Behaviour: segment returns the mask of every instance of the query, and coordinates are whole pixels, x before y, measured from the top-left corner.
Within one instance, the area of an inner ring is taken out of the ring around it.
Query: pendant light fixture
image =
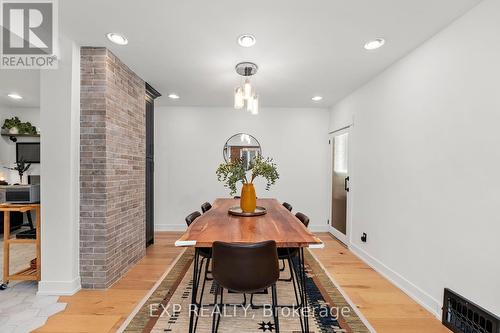
[[[244,107],[244,100],[243,91],[241,87],[239,87],[235,89],[234,102],[234,108],[236,109],[240,109]]]
[[[238,74],[243,78],[241,85],[235,89],[234,102],[234,108],[239,110],[244,108],[252,114],[257,115],[259,107],[258,97],[256,93],[255,88],[252,84],[250,77],[257,73],[258,67],[256,64],[249,62],[243,62],[236,65],[235,69]]]

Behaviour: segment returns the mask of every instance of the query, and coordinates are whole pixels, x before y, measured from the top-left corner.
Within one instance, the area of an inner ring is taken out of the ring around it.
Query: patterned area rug
[[[189,321],[189,310],[191,302],[193,250],[188,248],[182,255],[161,283],[126,327],[125,332],[134,333],[144,332],[163,333],[167,332],[180,333],[188,333]],[[309,303],[309,324],[311,333],[344,332],[364,333],[369,331],[323,270],[314,257],[306,249],[305,254],[307,278],[306,287]],[[220,309],[211,305],[214,301],[215,285],[213,281],[207,281],[203,298],[203,305],[197,325],[197,332],[211,332],[213,313],[222,312],[218,333],[248,333],[275,332],[275,325],[270,309],[271,296],[269,291],[254,295],[252,304],[265,307],[253,308],[249,305],[250,295],[246,295],[224,292],[224,308]],[[297,312],[288,307],[282,307],[279,311],[280,332],[292,333],[301,332],[300,320]],[[296,303],[292,282],[279,281],[277,285],[278,305],[292,305]],[[289,266],[281,274],[281,278],[290,278]]]

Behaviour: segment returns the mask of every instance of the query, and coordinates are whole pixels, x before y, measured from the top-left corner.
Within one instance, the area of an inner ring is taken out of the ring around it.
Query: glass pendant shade
[[[243,92],[241,87],[237,87],[235,91],[234,102],[234,108],[237,109],[242,109],[244,106],[244,99]]]
[[[258,66],[254,63],[250,62],[239,62],[235,67],[236,73],[241,77],[240,85],[235,89],[234,102],[234,109],[245,109],[253,115],[257,115],[259,112],[259,104],[258,97],[256,91],[255,86],[252,85],[251,79],[253,79],[258,70]]]
[[[259,113],[259,105],[258,96],[255,96],[249,101],[252,105],[251,111],[250,109],[251,114],[256,115]]]
[[[246,99],[246,108],[247,106],[246,110],[250,112],[252,112],[253,104],[253,98],[251,97],[248,99]]]
[[[252,87],[250,82],[251,81],[247,79],[244,84],[244,89],[243,87],[244,93],[244,97],[246,100],[250,100],[252,96]]]

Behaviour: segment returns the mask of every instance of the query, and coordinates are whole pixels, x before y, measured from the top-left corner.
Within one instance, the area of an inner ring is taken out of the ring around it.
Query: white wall
[[[42,279],[39,284],[39,294],[50,295],[71,295],[80,289],[79,264],[79,166],[80,100],[80,48],[69,40],[61,37],[59,46],[61,52],[58,70],[41,70],[40,84],[41,88],[40,98],[41,126],[43,130],[41,138],[41,207],[42,231],[41,235],[42,265]]]
[[[3,167],[13,167],[16,160],[16,144],[9,139],[10,137],[2,136],[0,138],[0,180],[3,176],[8,183],[19,183],[19,176],[17,172],[6,169]],[[26,122],[28,121],[38,128],[40,123],[40,110],[37,108],[19,108],[4,106],[0,106],[0,128],[4,123],[5,119],[9,119],[16,116],[20,118],[21,121]],[[27,184],[27,175],[40,175],[40,164],[32,164],[30,168],[23,177],[23,182]],[[17,142],[39,142],[39,138],[25,138],[19,137]]]
[[[498,239],[500,232],[500,129],[500,1],[487,0],[370,82],[346,98],[332,109],[330,130],[335,130],[354,119],[351,140],[351,185],[353,196],[353,222],[352,249],[391,278],[437,315],[441,310],[443,287],[449,287],[495,313],[500,315],[500,243]],[[362,232],[368,233],[368,243],[361,243],[360,237]]]
[[[291,203],[296,211],[305,212],[311,219],[311,228],[325,228],[328,216],[327,197],[328,111],[321,109],[269,109],[263,108],[258,116],[253,116],[243,111],[237,111],[230,108],[178,107],[156,107],[155,114],[155,222],[157,230],[182,230],[186,229],[184,217],[193,211],[200,210],[200,205],[205,201],[212,201],[218,197],[228,197],[230,192],[217,181],[215,172],[219,164],[223,161],[222,150],[227,139],[234,134],[244,132],[255,136],[261,144],[264,156],[274,157],[281,177],[268,193],[262,182],[256,182],[257,197],[274,197]]]

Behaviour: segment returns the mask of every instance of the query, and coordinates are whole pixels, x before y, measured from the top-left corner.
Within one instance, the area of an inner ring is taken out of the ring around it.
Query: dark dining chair
[[[287,210],[291,212],[293,208],[292,205],[287,202],[283,202],[282,204]],[[280,271],[284,271],[285,269],[285,262],[286,261],[282,260],[283,265],[280,269]]]
[[[304,214],[300,212],[299,212],[294,215],[302,222],[302,224],[307,228],[308,226],[310,221],[309,217]]]
[[[203,295],[207,279],[209,281],[214,280],[207,275],[212,272],[209,269],[210,261],[212,256],[211,252],[211,248],[199,248],[199,255],[202,257],[200,267],[200,271],[203,267],[204,262],[205,264],[204,277],[200,296],[200,300],[198,304],[201,304],[203,299]],[[188,227],[199,217],[202,215],[198,210],[186,216],[185,221]]]
[[[293,208],[292,205],[286,202],[282,202],[284,203],[282,204],[287,210],[291,212]]]
[[[202,204],[201,207],[203,213],[205,213],[212,208],[212,205],[208,202],[206,202]]]
[[[201,213],[198,211],[196,211],[188,215],[185,219],[186,224],[189,226],[199,217],[201,216]]]
[[[220,321],[220,313],[222,310],[224,289],[234,292],[241,293],[254,293],[259,292],[270,287],[272,291],[272,306],[275,328],[275,332],[279,333],[279,320],[277,310],[277,300],[276,283],[279,277],[279,268],[276,244],[273,240],[250,244],[236,244],[221,242],[214,242],[212,249],[213,253],[212,274],[217,287],[214,296],[214,304],[218,304],[219,310],[214,315],[212,323],[212,333],[217,332]]]

